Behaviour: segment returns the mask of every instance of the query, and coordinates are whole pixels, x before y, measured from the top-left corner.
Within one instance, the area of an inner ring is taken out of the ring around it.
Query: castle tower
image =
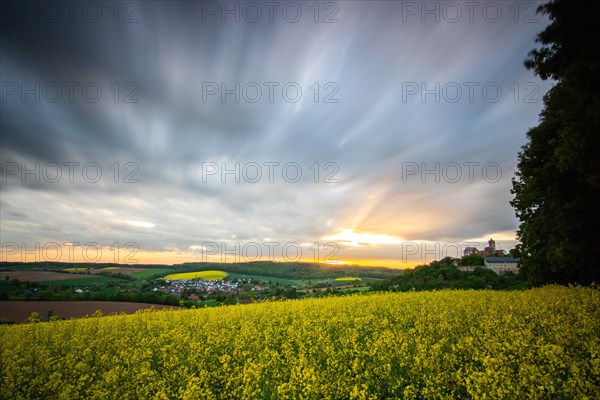
[[[494,255],[496,251],[495,242],[492,238],[491,238],[488,243],[489,247],[490,254]]]

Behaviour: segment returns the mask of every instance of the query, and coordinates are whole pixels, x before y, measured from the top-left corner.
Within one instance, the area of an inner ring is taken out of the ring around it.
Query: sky
[[[526,132],[538,123],[544,93],[551,87],[522,65],[529,51],[536,47],[535,37],[548,23],[547,17],[533,13],[540,2],[516,1],[341,1],[307,2],[93,1],[81,3],[10,1],[0,4],[0,76],[2,84],[0,111],[0,211],[1,261],[45,261],[147,263],[274,261],[315,261],[405,268],[447,256],[460,256],[465,246],[483,248],[491,237],[505,251],[515,246],[518,222],[509,203],[511,183],[520,147],[526,143]]]

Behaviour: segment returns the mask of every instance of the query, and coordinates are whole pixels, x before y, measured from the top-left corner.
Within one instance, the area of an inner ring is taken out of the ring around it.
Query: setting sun
[[[380,245],[396,245],[400,244],[405,240],[394,236],[383,234],[361,233],[355,232],[351,229],[345,229],[338,233],[330,236],[323,237],[324,240],[331,240],[341,244],[353,247]]]

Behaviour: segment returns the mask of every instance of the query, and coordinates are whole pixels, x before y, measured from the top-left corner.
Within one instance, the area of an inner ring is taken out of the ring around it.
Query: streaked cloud
[[[515,23],[509,4],[499,3],[506,13],[498,22],[489,22],[476,13],[475,20],[421,22],[421,15],[408,13],[404,2],[338,2],[337,23],[315,23],[309,8],[296,24],[279,17],[252,23],[207,15],[202,2],[134,2],[138,23],[116,23],[109,17],[92,24],[80,19],[55,23],[14,18],[1,25],[0,47],[3,90],[0,158],[2,162],[0,229],[3,243],[98,243],[103,246],[136,244],[147,260],[197,261],[205,243],[290,243],[339,242],[338,259],[401,266],[406,243],[459,243],[493,236],[504,249],[513,246],[517,221],[509,204],[512,169],[528,128],[536,125],[543,95],[549,86],[524,69],[522,62],[547,21],[540,15],[538,23]],[[64,90],[57,102],[48,101],[54,82]],[[21,84],[32,91],[40,84],[40,101],[35,101],[36,92],[21,96]],[[95,84],[103,93],[97,102],[88,101]],[[288,100],[297,86],[303,93],[296,103]],[[262,92],[259,101],[250,102],[257,86]],[[72,102],[68,96],[68,82],[75,82]],[[501,176],[492,175],[494,165],[500,167]],[[229,91],[222,102],[222,88]]]

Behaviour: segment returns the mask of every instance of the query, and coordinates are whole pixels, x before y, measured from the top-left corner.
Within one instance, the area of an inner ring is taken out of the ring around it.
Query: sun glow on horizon
[[[399,259],[343,259],[345,260],[340,260],[336,263],[330,262],[325,263],[332,265],[351,266],[372,267],[382,267],[401,270],[404,269],[411,269],[424,263],[419,260],[409,260],[403,261]]]
[[[388,245],[396,245],[401,244],[406,241],[398,237],[384,234],[358,233],[351,229],[345,229],[334,235],[323,237],[323,240],[330,240],[353,247]]]

